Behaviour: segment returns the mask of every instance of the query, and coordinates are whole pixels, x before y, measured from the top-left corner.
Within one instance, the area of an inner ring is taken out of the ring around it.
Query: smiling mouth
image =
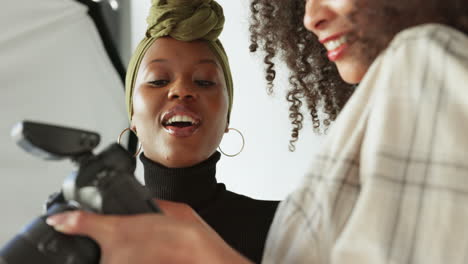
[[[163,128],[164,126],[165,131],[172,135],[179,137],[187,137],[192,135],[199,128],[201,124],[200,119],[187,114],[181,113],[177,114],[173,113],[168,113],[162,122]]]
[[[348,39],[346,35],[342,35],[342,36],[323,42],[323,44],[327,50],[327,55],[330,61],[337,61],[343,54],[348,47],[349,46],[348,41]]]
[[[347,43],[347,37],[346,35],[342,35],[342,36],[336,39],[330,40],[324,43],[325,48],[329,51],[333,51],[339,48],[343,45]]]

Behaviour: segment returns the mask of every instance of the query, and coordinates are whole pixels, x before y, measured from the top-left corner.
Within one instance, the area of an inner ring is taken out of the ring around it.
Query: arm
[[[78,211],[54,216],[48,219],[48,223],[58,231],[68,234],[89,236],[98,242],[101,248],[101,264],[134,263],[138,264],[167,263],[231,263],[246,264],[250,262],[230,247],[187,205],[164,201],[157,202],[166,215],[154,214],[130,216],[114,216],[100,215]]]

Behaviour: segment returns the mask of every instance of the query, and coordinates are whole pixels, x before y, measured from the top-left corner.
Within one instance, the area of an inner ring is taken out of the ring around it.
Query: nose
[[[168,98],[172,100],[173,99],[188,100],[192,100],[196,98],[197,97],[197,93],[190,82],[187,82],[182,81],[178,82],[175,82],[170,88],[168,94]]]
[[[333,18],[334,16],[333,12],[328,8],[327,3],[326,5],[327,0],[307,0],[305,4],[305,12],[303,22],[305,27],[316,35],[318,36],[318,32],[323,29],[327,27],[327,26]]]

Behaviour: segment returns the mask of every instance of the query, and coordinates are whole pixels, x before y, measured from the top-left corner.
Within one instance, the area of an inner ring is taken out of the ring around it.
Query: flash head
[[[23,150],[43,159],[54,160],[69,158],[74,159],[84,155],[92,154],[92,150],[100,143],[100,135],[94,132],[71,128],[29,121],[23,121],[16,124],[11,131],[11,135],[15,141]]]

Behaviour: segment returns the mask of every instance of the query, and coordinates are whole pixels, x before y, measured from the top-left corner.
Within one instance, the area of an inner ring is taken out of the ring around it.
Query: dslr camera
[[[65,211],[76,210],[86,210],[102,214],[125,215],[148,213],[160,213],[159,207],[153,202],[149,191],[134,177],[135,159],[119,144],[113,143],[97,155],[93,155],[93,149],[100,143],[100,135],[94,132],[27,121],[18,124],[13,128],[12,135],[20,147],[32,154],[48,160],[52,160],[68,158],[78,165],[77,170],[69,175],[64,181],[60,192],[51,195],[46,203],[44,214],[31,221],[27,226],[5,245],[0,250],[0,264],[23,264],[27,263],[46,264],[98,264],[100,260],[100,249],[96,242],[87,237],[66,235],[56,231],[44,221],[48,216]]]

